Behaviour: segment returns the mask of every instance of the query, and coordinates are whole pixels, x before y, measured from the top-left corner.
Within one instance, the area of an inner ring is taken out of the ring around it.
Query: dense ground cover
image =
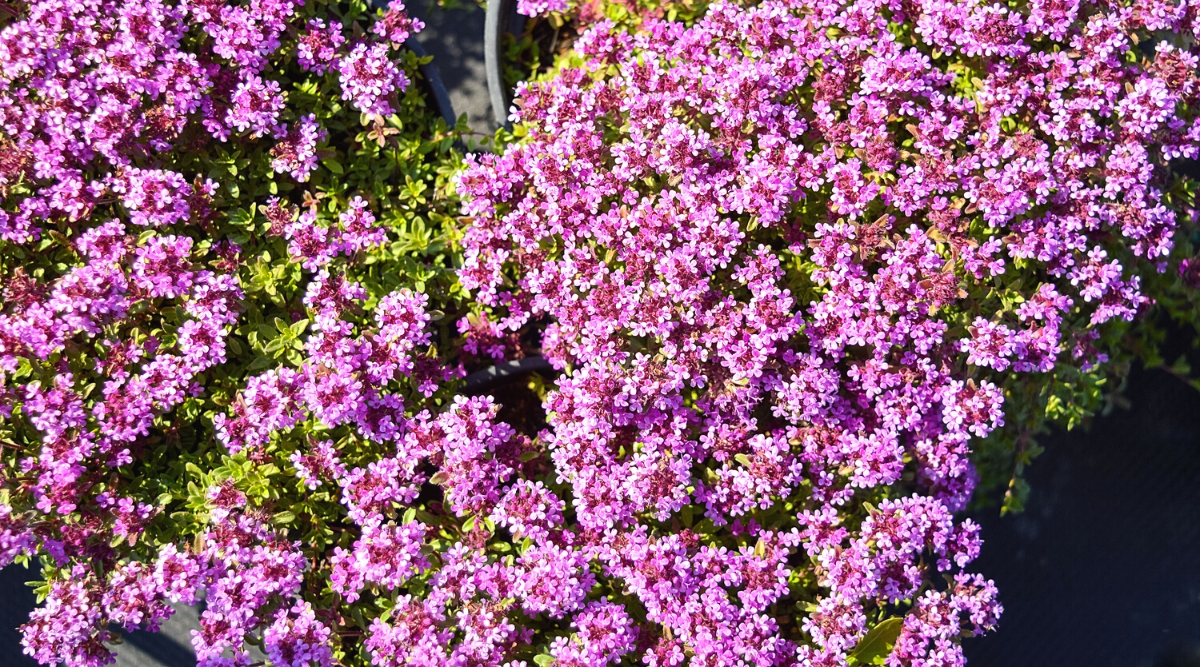
[[[460,162],[447,129],[414,83],[417,59],[401,45],[417,25],[401,9],[369,14],[362,2],[57,2],[0,4],[0,266],[5,288],[0,324],[0,560],[40,564],[44,604],[23,629],[27,651],[44,664],[105,665],[120,628],[157,627],[175,601],[207,603],[194,644],[201,665],[247,665],[255,645],[276,665],[693,665],[960,664],[960,639],[993,628],[1002,609],[990,581],[968,570],[981,545],[976,525],[954,519],[978,487],[1010,483],[1009,506],[1021,502],[1013,471],[1037,451],[1032,439],[1047,421],[1073,425],[1100,408],[1131,358],[1153,356],[1152,311],[1195,322],[1194,185],[1172,175],[1171,162],[1197,157],[1195,11],[1169,3],[972,3],[782,0],[675,10],[656,4],[524,4],[525,11],[568,12],[588,28],[556,68],[518,91],[515,128],[504,151]],[[468,364],[520,355],[535,337],[563,375],[545,388],[546,430],[514,429],[491,398],[462,396],[459,380]]]
[[[196,653],[205,664],[244,663],[247,641],[262,646],[275,663],[327,662],[345,653],[330,630],[346,624],[328,606],[331,548],[353,550],[362,524],[392,498],[371,486],[396,465],[395,442],[409,415],[442,405],[459,363],[443,359],[453,337],[447,318],[459,297],[450,268],[456,210],[446,180],[457,164],[453,135],[414,83],[417,60],[402,45],[415,26],[399,8],[377,17],[359,3],[261,3],[39,2],[10,5],[0,37],[0,196],[0,264],[5,286],[0,338],[3,397],[3,562],[41,555],[44,605],[24,628],[26,651],[45,664],[104,664],[117,628],[156,627],[176,601],[208,600]],[[343,558],[342,563],[362,586],[362,569]]]
[[[462,179],[476,223],[467,233],[463,281],[491,313],[506,313],[508,327],[549,315],[545,351],[570,373],[548,394],[549,442],[559,481],[568,482],[584,546],[602,566],[609,592],[652,629],[649,663],[842,664],[887,646],[889,664],[954,664],[962,659],[957,639],[991,628],[1000,610],[991,585],[963,571],[980,548],[975,525],[950,517],[970,500],[982,459],[988,483],[1011,482],[1010,507],[1021,503],[1020,480],[1011,474],[1037,450],[1031,439],[1049,421],[1073,427],[1096,411],[1152,330],[1130,324],[1155,306],[1194,323],[1193,186],[1171,175],[1170,161],[1196,156],[1194,18],[1187,8],[1164,3],[1099,3],[763,2],[747,7],[716,3],[693,25],[650,19],[631,32],[608,22],[585,33],[557,73],[521,88],[513,110],[518,140],[499,156],[482,156]]]

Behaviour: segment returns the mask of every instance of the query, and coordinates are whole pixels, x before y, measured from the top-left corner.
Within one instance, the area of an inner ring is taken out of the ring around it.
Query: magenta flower
[[[360,43],[341,59],[337,66],[339,71],[342,90],[342,99],[350,101],[354,107],[366,114],[390,115],[394,109],[388,99],[391,94],[405,91],[409,83],[407,76],[388,57],[388,47],[384,44],[369,45],[365,43]]]
[[[300,120],[271,151],[273,157],[272,166],[276,173],[287,173],[300,182],[306,182],[317,164],[316,144],[325,140],[327,133],[319,126],[314,115],[310,114]]]
[[[284,133],[278,121],[278,116],[284,107],[285,101],[278,82],[273,80],[264,80],[256,74],[252,74],[240,80],[231,99],[232,103],[225,120],[228,125],[242,132],[249,132],[258,136],[269,135],[278,136]]]
[[[341,32],[341,27],[335,24],[327,26],[325,20],[320,18],[314,18],[307,23],[304,31],[297,44],[297,54],[299,64],[306,69],[317,74],[323,74],[334,65],[339,55],[339,49],[346,41]]]

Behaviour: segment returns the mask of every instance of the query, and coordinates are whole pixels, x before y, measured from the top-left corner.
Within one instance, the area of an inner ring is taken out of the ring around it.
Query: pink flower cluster
[[[41,220],[61,217],[73,221],[83,220],[106,201],[106,190],[124,194],[125,201],[163,207],[171,202],[146,201],[154,192],[123,191],[90,173],[94,169],[130,167],[135,157],[169,151],[196,117],[211,136],[224,141],[236,133],[280,138],[276,168],[303,181],[315,166],[314,149],[323,132],[310,117],[289,128],[282,118],[287,91],[265,71],[269,57],[276,57],[298,20],[298,0],[269,0],[238,6],[215,2],[169,4],[159,0],[108,3],[48,0],[28,4],[21,19],[0,30],[0,119],[12,157],[0,162],[0,188],[31,178],[39,182],[38,192],[14,202],[15,210],[0,211],[0,238],[25,244],[39,237]],[[405,90],[408,80],[392,59],[387,40],[422,27],[406,19],[402,5],[395,3],[379,39],[348,43],[338,26],[327,27],[322,19],[311,20],[296,47],[299,64],[319,73],[331,67],[340,71],[345,96],[370,113],[391,113],[388,94]],[[153,211],[140,218],[131,208],[131,220],[137,224],[164,224],[179,217],[166,211]],[[166,171],[155,185],[177,193],[185,177]],[[206,48],[191,50],[197,30],[207,34]]]
[[[311,331],[304,346],[306,358],[298,370],[284,366],[249,378],[232,417],[220,413],[213,419],[219,441],[232,453],[258,449],[267,444],[274,433],[289,430],[304,419],[315,418],[328,428],[351,424],[363,438],[383,444],[398,439],[407,423],[402,396],[387,390],[391,383],[412,375],[415,368],[412,358],[417,347],[430,343],[426,295],[404,290],[384,296],[374,308],[374,322],[365,323],[357,334],[355,324],[342,316],[367,296],[363,286],[323,269],[310,284],[305,299],[310,309]],[[316,445],[313,454],[294,459],[305,483],[319,485],[321,477],[340,470],[335,453],[326,445]],[[443,375],[418,382],[429,395],[438,382],[451,378]],[[369,211],[350,204],[356,215],[369,215]]]
[[[581,547],[644,614],[642,660],[653,665],[841,665],[881,613],[908,609],[889,665],[963,663],[958,637],[990,630],[1001,610],[994,587],[978,576],[958,573],[950,590],[925,590],[936,574],[966,567],[979,551],[978,527],[954,520],[975,487],[971,444],[1004,425],[1004,382],[1015,375],[1103,361],[1087,343],[1113,321],[1130,320],[1148,305],[1138,274],[1166,270],[1177,214],[1166,205],[1164,159],[1198,156],[1196,16],[1171,2],[1031,3],[1027,13],[984,2],[852,0],[769,0],[747,7],[717,2],[693,27],[652,19],[632,34],[601,24],[577,41],[581,64],[519,89],[512,116],[526,132],[502,154],[476,157],[460,180],[472,216],[461,280],[489,310],[464,332],[495,341],[539,318],[551,318],[542,343],[553,363],[571,369],[548,395],[549,445],[558,482],[567,485]],[[552,653],[566,664],[603,666],[628,649],[608,622],[612,650],[591,651],[586,641]],[[785,623],[794,585],[814,575],[820,594],[798,626]],[[718,536],[747,534],[767,548],[738,554],[709,546]],[[526,513],[555,506],[522,489]],[[503,503],[495,520],[528,531]],[[581,610],[573,622],[581,628],[593,619]],[[798,545],[812,561],[788,559]]]
[[[517,7],[519,13],[525,16],[533,17],[548,14],[552,12],[566,12],[569,8],[569,4],[567,0],[518,0]]]
[[[147,435],[155,416],[168,412],[201,389],[196,378],[225,359],[226,343],[242,294],[236,279],[192,264],[192,237],[146,234],[135,236],[119,220],[111,220],[80,235],[72,247],[83,261],[45,287],[28,278],[9,285],[4,292],[7,308],[0,316],[0,370],[22,383],[24,390],[9,397],[9,410],[19,405],[19,415],[42,434],[41,442],[22,462],[19,474],[28,481],[25,488],[39,511],[64,517],[93,502],[111,524],[133,538],[152,513],[123,511],[130,499],[114,499],[97,487],[110,469],[129,464],[138,439]],[[130,170],[122,180],[131,209],[156,219],[164,215],[204,215],[187,204],[207,197],[212,185],[203,185],[198,195],[185,185],[181,191],[160,191],[151,199],[146,193],[160,186],[160,173]],[[176,302],[179,324],[167,337],[137,328],[137,312],[160,300]],[[66,524],[42,534],[73,555],[103,555],[108,550],[91,544],[91,531],[71,531]],[[67,355],[80,339],[93,341],[103,355],[94,360],[95,368],[72,370],[66,363]],[[77,381],[77,372],[90,376],[94,370],[102,379],[91,402],[85,401],[90,390]],[[44,373],[30,377],[29,370],[35,363]]]
[[[382,17],[372,26],[372,31],[388,42],[397,47],[403,44],[411,35],[421,31],[425,26],[423,21],[410,17],[406,12],[403,4],[399,2],[391,2]]]
[[[385,230],[377,224],[376,216],[369,210],[367,201],[356,195],[338,218],[339,225],[330,227],[320,223],[314,209],[300,212],[294,207],[285,206],[278,198],[271,198],[263,209],[264,214],[271,223],[273,233],[281,235],[289,241],[288,250],[291,258],[302,263],[303,267],[310,271],[316,271],[328,264],[336,257],[342,254],[352,256],[357,252],[383,244],[387,239]],[[308,298],[309,306],[320,301],[315,295]]]
[[[6,454],[0,508],[0,567],[32,555],[44,555],[50,595],[24,628],[26,651],[44,664],[97,665],[111,662],[109,623],[154,629],[171,611],[162,600],[194,602],[198,590],[206,591],[208,610],[196,646],[202,662],[225,665],[227,648],[241,654],[250,632],[258,633],[275,664],[332,664],[328,627],[298,595],[307,556],[226,492],[209,498],[217,506],[200,546],[176,551],[156,567],[137,561],[134,545],[158,547],[151,523],[165,515],[160,488],[147,498],[157,480],[141,480],[141,468],[166,438],[172,446],[201,423],[197,406],[229,377],[221,367],[239,349],[231,337],[246,298],[238,272],[241,250],[225,221],[236,190],[202,176],[196,156],[215,157],[226,140],[252,152],[257,138],[272,146],[273,170],[304,182],[317,166],[317,145],[327,137],[315,115],[294,114],[287,72],[291,59],[341,63],[362,45],[396,72],[396,54],[380,36],[360,35],[348,41],[337,23],[323,45],[296,45],[304,11],[299,0],[98,2],[93,0],[37,0],[6,8],[0,25],[0,231],[4,284],[0,315],[0,429],[21,441]],[[424,324],[423,301],[399,292],[378,309],[379,329],[352,354],[377,378],[412,370],[411,354]],[[391,399],[367,400],[357,413],[330,396],[337,388],[296,383],[309,394],[298,399],[330,419],[363,417],[380,433],[390,432]],[[386,238],[361,198],[342,216],[338,250],[353,254]],[[332,323],[314,339],[312,377],[341,362],[343,351],[316,347],[346,338]],[[262,401],[290,378],[281,372],[246,388]],[[397,35],[404,11],[397,3],[388,35]],[[366,85],[354,71],[343,78],[350,88]],[[403,92],[408,80],[394,75],[391,90]]]
[[[297,122],[295,126],[287,132],[271,151],[273,157],[272,168],[278,173],[286,173],[299,182],[306,182],[317,165],[317,144],[327,138],[327,133],[319,126],[314,115],[310,114]]]
[[[388,58],[388,45],[381,43],[371,45],[358,43],[339,63],[338,68],[341,74],[342,98],[351,101],[354,107],[365,113],[385,115],[391,113],[393,106],[388,97],[407,88],[409,81],[403,71]]]
[[[229,190],[172,165],[177,143],[272,138],[265,171],[309,179],[326,136],[315,116],[294,113],[276,59],[295,53],[297,71],[339,79],[341,96],[364,113],[389,113],[408,81],[388,51],[420,27],[395,8],[354,37],[293,0],[117,3],[41,0],[0,31],[0,238],[38,261],[6,278],[0,322],[0,426],[34,434],[0,488],[0,565],[35,553],[44,556],[48,598],[24,628],[25,651],[43,663],[87,667],[111,663],[116,627],[157,629],[176,603],[207,602],[193,642],[200,667],[248,667],[255,644],[277,665],[653,667],[831,666],[885,659],[887,665],[962,665],[961,638],[993,629],[1002,610],[992,582],[966,571],[981,549],[979,526],[956,518],[978,482],[971,449],[1004,427],[1011,382],[1104,362],[1101,337],[1150,306],[1142,284],[1172,268],[1176,222],[1164,160],[1200,156],[1195,13],[1162,0],[1087,5],[1034,1],[1019,10],[978,0],[766,0],[749,7],[719,2],[692,26],[652,19],[632,34],[602,23],[579,38],[577,64],[521,89],[513,115],[525,132],[501,154],[472,158],[457,185],[468,198],[462,285],[474,291],[477,312],[459,321],[467,352],[503,356],[508,342],[548,320],[542,348],[564,373],[546,394],[547,429],[520,434],[490,396],[455,396],[434,300],[373,262],[395,246],[367,195],[295,208],[278,198],[240,219],[218,207]],[[150,431],[180,440],[186,428],[213,467],[181,473],[180,489],[119,472],[147,461]],[[271,328],[244,295],[268,290],[250,266],[239,276],[239,233],[295,288]],[[245,341],[263,361],[248,377],[225,377],[220,366]],[[854,653],[886,618],[897,632],[886,657]],[[208,390],[220,395],[209,432],[198,399]]]
[[[203,535],[203,548],[193,553],[180,551],[172,544],[165,545],[151,565],[135,562],[119,565],[101,582],[91,568],[77,564],[70,578],[52,583],[45,605],[34,612],[23,630],[25,651],[43,664],[100,665],[111,663],[114,657],[103,644],[114,637],[103,621],[121,624],[128,629],[144,627],[154,630],[174,612],[167,602],[193,603],[201,594],[208,603],[193,639],[199,665],[249,665],[244,643],[250,630],[266,625],[263,637],[266,651],[280,666],[299,667],[313,664],[328,667],[334,664],[328,643],[329,627],[315,617],[311,605],[296,599],[307,563],[298,543],[290,543],[265,528],[267,517],[239,511],[246,499],[228,487],[213,490],[213,523]],[[232,647],[236,658],[221,657]],[[277,605],[279,599],[295,601]]]

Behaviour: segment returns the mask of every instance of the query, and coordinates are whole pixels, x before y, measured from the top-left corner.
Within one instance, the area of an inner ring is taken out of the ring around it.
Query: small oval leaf
[[[878,624],[862,638],[854,650],[848,656],[853,663],[864,665],[882,665],[894,646],[903,626],[903,617],[893,617],[884,620]]]

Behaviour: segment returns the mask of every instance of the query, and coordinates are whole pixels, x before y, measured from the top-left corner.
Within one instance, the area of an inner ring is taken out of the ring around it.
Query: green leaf
[[[332,159],[326,159],[321,161],[322,165],[335,174],[341,175],[344,174],[344,170],[341,164]]]
[[[539,654],[533,658],[536,665],[540,667],[546,667],[554,662],[554,657],[550,655],[546,654]]]
[[[1001,515],[1015,514],[1023,512],[1030,492],[1030,486],[1026,480],[1018,476],[1014,476],[1010,481],[1010,485],[1005,495],[1001,510]]]
[[[872,665],[882,665],[894,646],[903,626],[903,617],[893,617],[884,620],[879,623],[860,640],[857,646],[848,656],[851,664]]]
[[[1180,356],[1171,367],[1171,371],[1175,374],[1185,378],[1191,374],[1191,368],[1188,362],[1186,354]]]
[[[364,628],[368,626],[362,614],[361,609],[356,606],[351,608],[351,616],[353,620],[354,620],[358,627]]]
[[[297,516],[292,512],[287,510],[274,514],[274,521],[279,524],[288,524],[294,522]]]
[[[253,219],[253,212],[245,209],[237,209],[229,213],[228,217],[231,224],[238,226],[246,226],[250,224]]]

